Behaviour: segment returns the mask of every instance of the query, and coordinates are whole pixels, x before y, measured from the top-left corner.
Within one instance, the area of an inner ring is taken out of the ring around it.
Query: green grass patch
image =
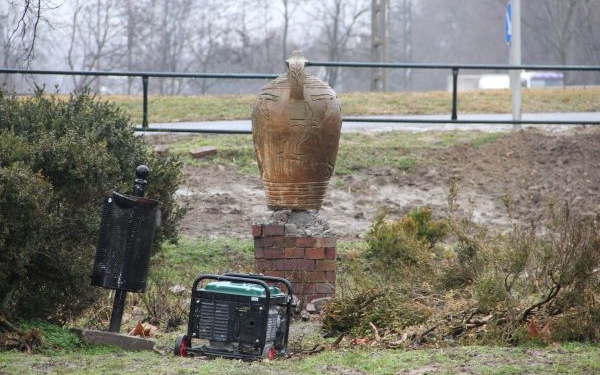
[[[405,351],[397,350],[375,350],[364,346],[334,351],[327,350],[318,354],[301,358],[283,360],[252,362],[223,359],[181,358],[168,354],[162,356],[154,352],[117,352],[92,354],[78,351],[58,356],[29,355],[21,353],[0,353],[0,372],[8,374],[80,374],[95,375],[112,373],[127,374],[151,373],[155,375],[166,374],[309,374],[323,373],[344,375],[351,374],[391,374],[406,373],[453,374],[458,373],[481,374],[511,374],[534,373],[539,375],[562,374],[597,374],[600,368],[597,358],[599,348],[591,345],[580,345],[574,350],[567,346],[529,351],[518,348],[498,347],[459,347],[455,348]],[[162,343],[159,339],[159,348]]]
[[[356,250],[365,250],[369,247],[368,246],[366,242],[362,240],[358,241],[341,241],[337,243],[337,249],[338,253],[343,253]]]
[[[43,340],[43,346],[34,348],[36,354],[48,356],[63,356],[74,352],[94,355],[114,352],[117,348],[104,346],[91,345],[81,342],[76,334],[68,327],[54,324],[39,320],[32,320],[30,321],[22,321],[18,323],[19,328],[24,331],[30,331],[35,329],[39,330]],[[2,352],[0,352],[0,357],[2,356]]]
[[[346,175],[368,168],[392,167],[400,171],[411,171],[420,161],[420,151],[452,147],[458,144],[469,143],[475,147],[491,143],[507,133],[492,133],[476,131],[432,131],[415,133],[395,132],[361,132],[343,133],[341,136],[335,170],[337,175]],[[181,138],[183,139],[169,144],[171,154],[179,155],[186,164],[202,168],[211,165],[223,165],[231,167],[241,173],[258,175],[258,169],[251,134],[237,135],[206,134]],[[195,159],[189,154],[192,150],[207,146],[211,146],[217,148],[217,155]]]
[[[485,133],[487,134],[483,134],[479,137],[473,138],[470,142],[473,147],[478,148],[484,145],[489,144],[494,142],[498,139],[502,137],[506,136],[506,133]]]
[[[468,346],[418,350],[384,349],[380,346],[350,345],[350,338],[343,340],[339,349],[331,350],[328,346],[332,339],[323,339],[313,331],[303,337],[302,325],[307,323],[292,321],[292,327],[298,327],[290,339],[290,347],[298,347],[298,342],[304,341],[304,345],[322,345],[327,348],[319,354],[274,361],[244,362],[237,360],[174,357],[171,353],[176,334],[185,332],[185,321],[176,332],[158,334],[157,339],[157,350],[164,351],[163,355],[151,351],[139,352],[128,352],[112,347],[88,346],[81,343],[69,329],[36,321],[19,324],[24,329],[39,328],[47,345],[32,355],[13,351],[0,353],[0,374],[86,374],[95,375],[112,373],[127,374],[151,373],[156,374],[310,374],[321,373],[347,375],[354,374],[437,373],[509,374],[522,373],[548,374],[595,374],[600,371],[599,346],[579,343],[545,347]],[[173,283],[178,279],[186,281],[182,285],[191,287],[193,279],[189,276],[201,273],[221,273],[229,271],[250,271],[253,259],[252,240],[223,239],[193,239],[184,237],[176,244],[165,244],[160,255],[154,256],[152,272]],[[341,242],[337,245],[340,258],[350,258],[366,250],[365,241]],[[175,301],[187,311],[187,307],[181,301],[189,297],[178,297]]]
[[[195,239],[187,237],[181,237],[177,244],[164,244],[161,253],[156,255],[152,260],[158,265],[169,268],[174,278],[185,279],[203,273],[217,274],[234,271],[245,272],[253,271],[254,249],[252,240],[247,240],[230,238],[208,239]],[[193,280],[189,280],[190,287]]]
[[[148,99],[148,119],[150,123],[175,122],[229,120],[249,118],[255,99],[255,95],[218,95],[190,96],[165,96],[151,95]],[[102,97],[116,103],[129,115],[134,123],[140,124],[142,120],[142,112],[143,100],[142,96],[111,95]]]
[[[412,168],[417,162],[416,158],[409,154],[411,150],[426,145],[420,141],[418,134],[409,134],[397,132],[381,133],[344,133],[341,137],[335,172],[340,175],[351,174],[356,171],[371,167],[376,168],[386,166],[392,166],[400,170],[406,170]]]
[[[411,171],[419,162],[425,162],[420,155],[425,150],[446,148],[465,143],[469,143],[476,147],[493,142],[506,134],[502,133],[490,133],[475,131],[435,131],[415,133],[392,132],[343,133],[341,138],[335,172],[339,175],[345,175],[368,168],[392,167],[400,171]]]
[[[201,168],[211,164],[217,164],[235,167],[239,171],[243,173],[248,173],[257,174],[258,170],[252,138],[250,134],[232,135],[206,134],[187,138],[184,140],[170,144],[170,152],[180,156],[182,161],[189,165],[195,166]],[[193,150],[207,146],[211,146],[217,148],[217,154],[212,156],[195,159],[190,154]]]
[[[416,163],[416,159],[412,157],[401,157],[397,160],[397,164],[395,166],[397,169],[402,170],[410,170]]]

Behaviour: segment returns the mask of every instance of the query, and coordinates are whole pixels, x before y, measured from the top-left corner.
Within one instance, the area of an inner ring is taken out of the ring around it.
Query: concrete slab
[[[77,329],[73,329],[73,332],[75,332],[83,342],[98,345],[109,345],[116,346],[129,351],[153,350],[156,344],[155,339],[149,339],[123,334],[97,330]]]

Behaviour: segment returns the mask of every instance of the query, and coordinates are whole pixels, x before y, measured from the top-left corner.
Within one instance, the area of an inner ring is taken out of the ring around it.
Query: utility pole
[[[412,62],[412,43],[411,39],[412,23],[412,13],[411,0],[403,0],[402,16],[403,20],[403,34],[402,34],[404,49],[404,62]],[[410,91],[412,86],[412,69],[408,67],[405,71],[403,87],[405,91]]]
[[[372,0],[371,19],[371,62],[388,62],[388,0]],[[387,80],[386,69],[382,68],[372,68],[372,72],[371,91],[387,91]]]
[[[512,5],[510,1],[507,6],[507,21],[509,24],[509,36],[508,40],[510,44],[509,53],[509,65],[517,66],[521,65],[521,0],[512,0]],[[521,121],[521,82],[520,77],[521,71],[517,69],[510,70],[510,84],[512,96],[512,115],[513,121]],[[523,127],[519,124],[515,124],[512,130],[519,130]]]

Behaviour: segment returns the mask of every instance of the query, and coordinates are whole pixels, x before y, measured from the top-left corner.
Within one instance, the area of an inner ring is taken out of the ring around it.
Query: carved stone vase
[[[319,210],[335,165],[341,129],[341,110],[336,94],[325,82],[305,72],[305,65],[307,61],[299,51],[295,51],[287,61],[288,71],[263,87],[254,106],[252,114],[252,129],[254,145],[267,200],[267,205],[270,210],[290,209],[295,210]]]

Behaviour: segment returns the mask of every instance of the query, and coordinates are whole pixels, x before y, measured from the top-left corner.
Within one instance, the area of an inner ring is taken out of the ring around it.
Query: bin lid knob
[[[136,177],[133,196],[144,197],[144,190],[147,183],[147,178],[150,172],[150,168],[145,165],[139,165],[136,169]]]

